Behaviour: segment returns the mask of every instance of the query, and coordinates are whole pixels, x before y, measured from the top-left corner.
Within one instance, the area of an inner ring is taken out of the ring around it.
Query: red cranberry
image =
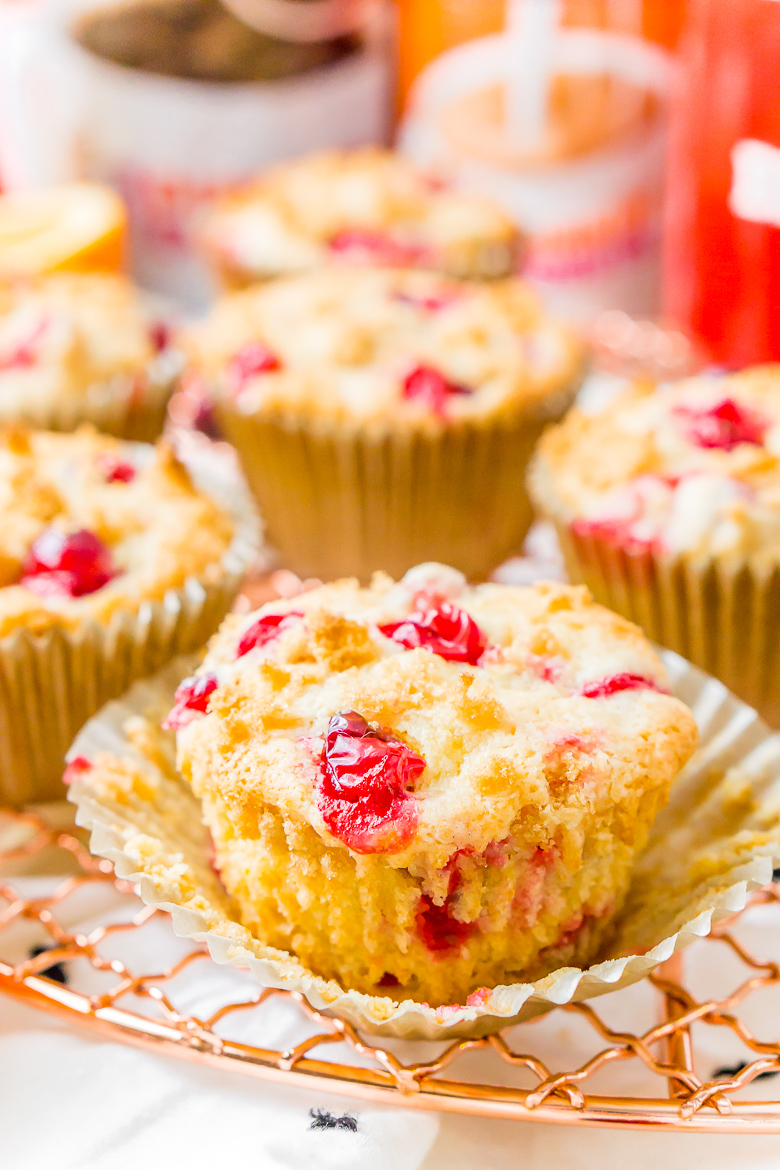
[[[174,697],[174,705],[162,724],[164,730],[178,730],[190,724],[201,714],[206,714],[210,697],[219,685],[215,674],[208,673],[204,675],[186,678],[179,684]]]
[[[646,539],[637,536],[631,531],[635,518],[625,519],[591,520],[578,519],[573,522],[572,529],[575,535],[587,539],[591,538],[618,546],[627,552],[636,554],[649,553],[655,550],[658,542],[655,538]]]
[[[63,774],[63,784],[68,785],[92,769],[93,765],[89,759],[83,756],[77,756],[68,762]]]
[[[436,313],[448,307],[458,299],[460,294],[456,291],[448,290],[432,295],[423,295],[419,296],[399,290],[394,295],[394,299],[401,302],[430,313]]]
[[[450,381],[438,369],[420,364],[405,377],[403,384],[403,397],[408,400],[418,401],[438,415],[445,415],[448,401],[451,395],[467,395],[472,393],[472,389]]]
[[[282,632],[304,616],[300,611],[281,614],[267,614],[260,618],[249,627],[242,636],[238,644],[236,655],[237,660],[253,649],[264,646],[279,636]]]
[[[584,685],[581,690],[581,696],[594,699],[609,697],[620,692],[644,689],[659,691],[659,686],[653,679],[639,674],[625,672],[604,678]]]
[[[108,454],[99,457],[98,464],[99,469],[108,483],[120,482],[125,483],[132,482],[136,475],[136,468],[131,462],[122,460],[115,456]]]
[[[152,323],[148,330],[150,341],[157,355],[169,347],[171,343],[171,330],[167,323],[160,321]]]
[[[39,356],[38,344],[41,338],[48,328],[49,322],[48,318],[42,318],[32,329],[26,338],[19,342],[8,352],[0,356],[0,372],[12,369],[29,368],[36,364]]]
[[[329,249],[334,253],[348,260],[359,262],[402,267],[416,263],[420,258],[420,249],[397,241],[387,234],[374,229],[359,227],[351,227],[336,233],[328,242]]]
[[[232,357],[227,367],[227,375],[230,387],[234,393],[239,393],[250,379],[261,374],[272,372],[281,368],[281,363],[276,354],[261,342],[253,341],[246,344]]]
[[[415,798],[408,793],[425,767],[425,761],[389,732],[372,729],[365,719],[354,711],[334,715],[330,720],[320,763],[322,773],[318,791],[318,807],[330,832],[357,854],[397,853],[409,844],[416,830],[418,817]]]
[[[462,922],[451,916],[447,903],[441,906],[434,905],[424,894],[421,899],[422,905],[417,917],[417,925],[418,931],[427,948],[434,953],[451,951],[461,946],[473,932],[474,924]]]
[[[684,432],[690,442],[702,448],[730,451],[741,443],[762,445],[769,423],[759,413],[729,398],[725,398],[714,406],[704,409],[682,406],[676,408],[675,413],[684,423]]]
[[[46,530],[33,544],[24,563],[21,584],[40,596],[53,596],[64,595],[78,597],[93,593],[109,582],[117,573],[112,564],[110,550],[93,532],[82,530],[67,534],[53,527]]]
[[[424,648],[449,661],[476,665],[488,646],[487,638],[467,612],[447,603],[442,603],[439,607],[411,615],[402,621],[379,626],[380,632],[408,649]]]

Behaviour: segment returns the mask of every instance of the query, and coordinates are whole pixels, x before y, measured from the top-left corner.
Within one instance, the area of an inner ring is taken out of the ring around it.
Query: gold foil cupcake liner
[[[137,684],[121,701],[110,704],[82,730],[68,755],[94,758],[103,751],[137,761],[144,780],[108,792],[88,770],[72,782],[68,798],[77,805],[77,822],[91,831],[92,852],[110,860],[119,876],[137,883],[145,903],[171,912],[175,933],[205,942],[215,962],[249,968],[260,985],[300,992],[314,1008],[344,1019],[362,1031],[388,1037],[434,1040],[484,1035],[543,1014],[557,1006],[602,995],[639,981],[679,949],[708,934],[717,921],[743,908],[750,891],[770,882],[774,862],[780,858],[780,736],[771,734],[759,718],[721,685],[671,652],[661,652],[673,692],[692,707],[700,729],[701,747],[673,785],[670,801],[653,826],[647,848],[637,861],[627,899],[599,962],[585,970],[567,966],[538,980],[483,989],[467,1004],[434,1009],[420,1003],[358,993],[316,976],[290,954],[264,946],[241,925],[237,911],[211,866],[210,836],[201,822],[199,802],[174,770],[172,735],[167,754],[155,765],[133,746],[133,716],[159,720],[169,709],[177,682],[196,665],[194,658],[177,661],[155,678]]]
[[[235,526],[234,537],[222,560],[201,575],[188,578],[181,588],[169,590],[161,600],[145,602],[136,612],[118,612],[106,625],[90,619],[73,632],[58,628],[37,635],[23,628],[0,640],[0,803],[17,806],[34,801],[62,798],[63,758],[77,730],[107,701],[120,695],[136,680],[153,673],[176,656],[198,650],[213,633],[234,602],[246,568],[258,552],[260,530],[256,512],[238,470],[228,462],[202,455],[194,461],[183,458],[197,487],[212,496],[233,518]]]
[[[551,394],[539,410],[430,428],[399,427],[374,433],[323,424],[306,426],[287,418],[260,418],[223,404],[217,409],[225,434],[235,446],[266,523],[269,542],[278,549],[283,564],[301,576],[328,580],[351,574],[365,582],[379,568],[398,578],[417,563],[434,560],[455,566],[470,579],[482,579],[520,547],[532,520],[532,510],[522,474],[545,424],[563,414],[573,396],[573,389]]]

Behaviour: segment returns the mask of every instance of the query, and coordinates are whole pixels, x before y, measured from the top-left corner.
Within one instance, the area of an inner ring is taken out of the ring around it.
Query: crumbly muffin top
[[[639,629],[593,602],[585,589],[553,584],[519,588],[489,584],[468,588],[462,575],[439,564],[414,568],[398,583],[378,573],[369,589],[347,579],[224,621],[197,675],[181,684],[165,725],[177,730],[178,767],[200,797],[206,793],[223,803],[236,836],[251,837],[261,808],[271,803],[291,822],[305,821],[328,843],[359,855],[382,854],[392,866],[417,875],[441,870],[458,849],[486,857],[506,842],[518,817],[531,844],[549,845],[550,824],[568,807],[573,837],[583,816],[593,816],[630,782],[649,790],[670,781],[695,748],[697,730],[690,710],[666,692],[662,664]]]
[[[536,296],[526,283],[514,279],[489,285],[448,281],[429,273],[410,270],[356,269],[313,273],[284,279],[221,298],[208,320],[192,329],[183,343],[196,367],[247,415],[259,412],[322,417],[333,421],[392,425],[471,418],[528,406],[546,409],[549,394],[572,389],[580,371],[581,351],[567,330],[543,314]]]
[[[129,378],[137,379],[141,390],[160,347],[135,287],[123,276],[107,273],[59,273],[28,283],[0,286],[0,414],[18,405],[32,406],[62,403],[83,398],[93,386],[104,386],[116,378],[124,385]]]
[[[143,602],[162,598],[168,589],[181,587],[189,576],[217,571],[233,535],[233,522],[212,500],[194,487],[187,472],[165,441],[154,446],[127,443],[99,434],[87,425],[72,434],[51,433],[0,425],[0,637],[23,627],[38,633],[56,625],[74,629],[87,620],[107,621],[118,610],[135,612]]]
[[[576,410],[544,436],[531,477],[533,490],[543,510],[558,513],[581,532],[636,550],[671,556],[732,558],[770,564],[780,561],[780,365],[757,367],[735,375],[706,374],[655,389],[642,384],[632,387],[600,413],[591,416]]]
[[[443,181],[418,170],[409,160],[391,151],[368,147],[350,151],[328,151],[279,165],[251,187],[220,202],[205,228],[206,243],[230,264],[259,276],[297,272],[330,263],[365,263],[445,269],[456,275],[466,273],[458,264],[463,249],[479,243],[484,276],[503,276],[512,271],[518,231],[508,216],[491,200],[447,189]]]

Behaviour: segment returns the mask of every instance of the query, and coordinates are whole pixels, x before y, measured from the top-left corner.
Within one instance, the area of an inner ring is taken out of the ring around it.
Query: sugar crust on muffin
[[[185,467],[177,459],[165,440],[155,446],[127,443],[99,434],[86,424],[71,434],[56,434],[7,424],[0,426],[0,637],[22,628],[41,633],[54,625],[76,630],[86,620],[108,621],[118,611],[136,612],[144,602],[162,599],[168,590],[181,587],[190,576],[221,572],[220,563],[233,537],[233,521],[210,498],[194,486]]]
[[[21,282],[0,287],[0,417],[12,417],[21,408],[48,408],[87,400],[91,392],[143,393],[150,378],[157,377],[155,367],[158,351],[148,315],[133,284],[125,277],[110,273],[56,273],[31,282]]]
[[[703,560],[714,557],[770,566],[780,561],[780,366],[767,365],[731,375],[707,374],[654,388],[642,383],[631,387],[597,415],[576,409],[544,435],[530,473],[530,487],[540,508],[587,536],[594,536],[633,551]]]
[[[168,725],[177,729],[178,767],[199,798],[215,845],[215,865],[247,928],[266,945],[290,951],[314,972],[354,989],[440,1003],[464,1002],[481,987],[538,976],[563,964],[591,959],[624,897],[634,858],[675,777],[694,749],[697,731],[689,709],[664,692],[664,669],[640,630],[591,602],[586,590],[551,584],[522,589],[488,584],[470,590],[458,573],[439,566],[419,566],[398,583],[379,573],[368,590],[346,580],[224,622],[195,679],[182,684]],[[355,752],[378,771],[350,790],[339,769]],[[94,766],[111,771],[117,761],[97,761]]]
[[[184,342],[193,366],[242,412],[388,427],[484,417],[524,409],[544,409],[547,397],[555,392],[570,391],[581,374],[581,349],[567,329],[545,315],[531,287],[516,279],[485,285],[447,281],[432,274],[403,269],[355,269],[312,273],[263,285],[221,298],[206,321],[190,329]]]
[[[444,183],[421,171],[401,155],[374,146],[348,151],[326,151],[279,165],[249,187],[220,201],[203,228],[204,241],[230,283],[308,270],[326,264],[383,264],[429,268],[457,277],[480,279],[507,276],[516,268],[519,232],[509,216],[489,199],[448,189]]]

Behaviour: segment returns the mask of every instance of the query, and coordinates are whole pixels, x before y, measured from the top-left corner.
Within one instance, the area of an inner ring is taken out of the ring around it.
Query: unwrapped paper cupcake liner
[[[376,433],[323,423],[306,425],[288,417],[269,418],[242,413],[239,407],[223,403],[217,408],[224,433],[238,450],[247,479],[257,499],[267,527],[268,540],[280,552],[282,563],[302,577],[316,577],[326,580],[352,574],[365,582],[379,568],[398,578],[417,563],[434,560],[453,565],[471,579],[482,579],[520,547],[532,520],[532,510],[524,482],[524,470],[545,424],[563,415],[573,396],[573,387],[550,395],[535,409],[503,416],[422,428],[397,426]]]
[[[585,970],[567,966],[533,982],[478,989],[467,1004],[433,1008],[419,1002],[362,994],[316,976],[292,955],[263,945],[247,931],[211,864],[211,841],[192,790],[175,774],[172,750],[159,767],[137,751],[132,742],[133,715],[158,721],[169,709],[177,682],[197,664],[192,658],[174,663],[154,679],[137,684],[121,701],[110,704],[82,730],[68,755],[94,759],[103,752],[134,760],[144,781],[109,791],[100,783],[100,769],[82,772],[72,783],[68,796],[77,806],[77,824],[90,829],[92,852],[110,860],[119,876],[137,883],[145,903],[171,912],[176,934],[205,942],[215,962],[248,968],[262,986],[300,992],[315,1009],[340,1017],[365,1033],[408,1039],[440,1040],[484,1035],[543,1014],[557,1006],[592,998],[636,983],[675,952],[709,933],[716,922],[744,908],[750,891],[768,884],[780,852],[780,736],[771,734],[758,716],[721,685],[669,651],[661,652],[673,692],[691,706],[700,729],[700,748],[673,785],[670,801],[653,826],[647,848],[636,862],[628,896],[599,962]]]
[[[62,798],[64,756],[76,732],[105,702],[124,693],[134,681],[154,673],[178,655],[200,649],[232,606],[247,566],[258,553],[260,526],[249,494],[237,469],[224,459],[215,459],[202,452],[197,460],[184,459],[195,485],[210,496],[234,518],[234,536],[222,560],[177,588],[168,590],[161,600],[144,602],[136,611],[119,611],[106,623],[86,619],[75,632],[55,627],[39,635],[22,628],[0,639],[0,803],[17,806],[34,801]]]
[[[45,430],[71,432],[83,423],[91,423],[100,432],[130,441],[153,442],[161,435],[166,419],[168,402],[179,381],[181,359],[173,352],[162,352],[143,375],[120,373],[110,379],[92,384],[84,391],[50,403],[15,403],[0,408],[0,421],[22,424]]]

